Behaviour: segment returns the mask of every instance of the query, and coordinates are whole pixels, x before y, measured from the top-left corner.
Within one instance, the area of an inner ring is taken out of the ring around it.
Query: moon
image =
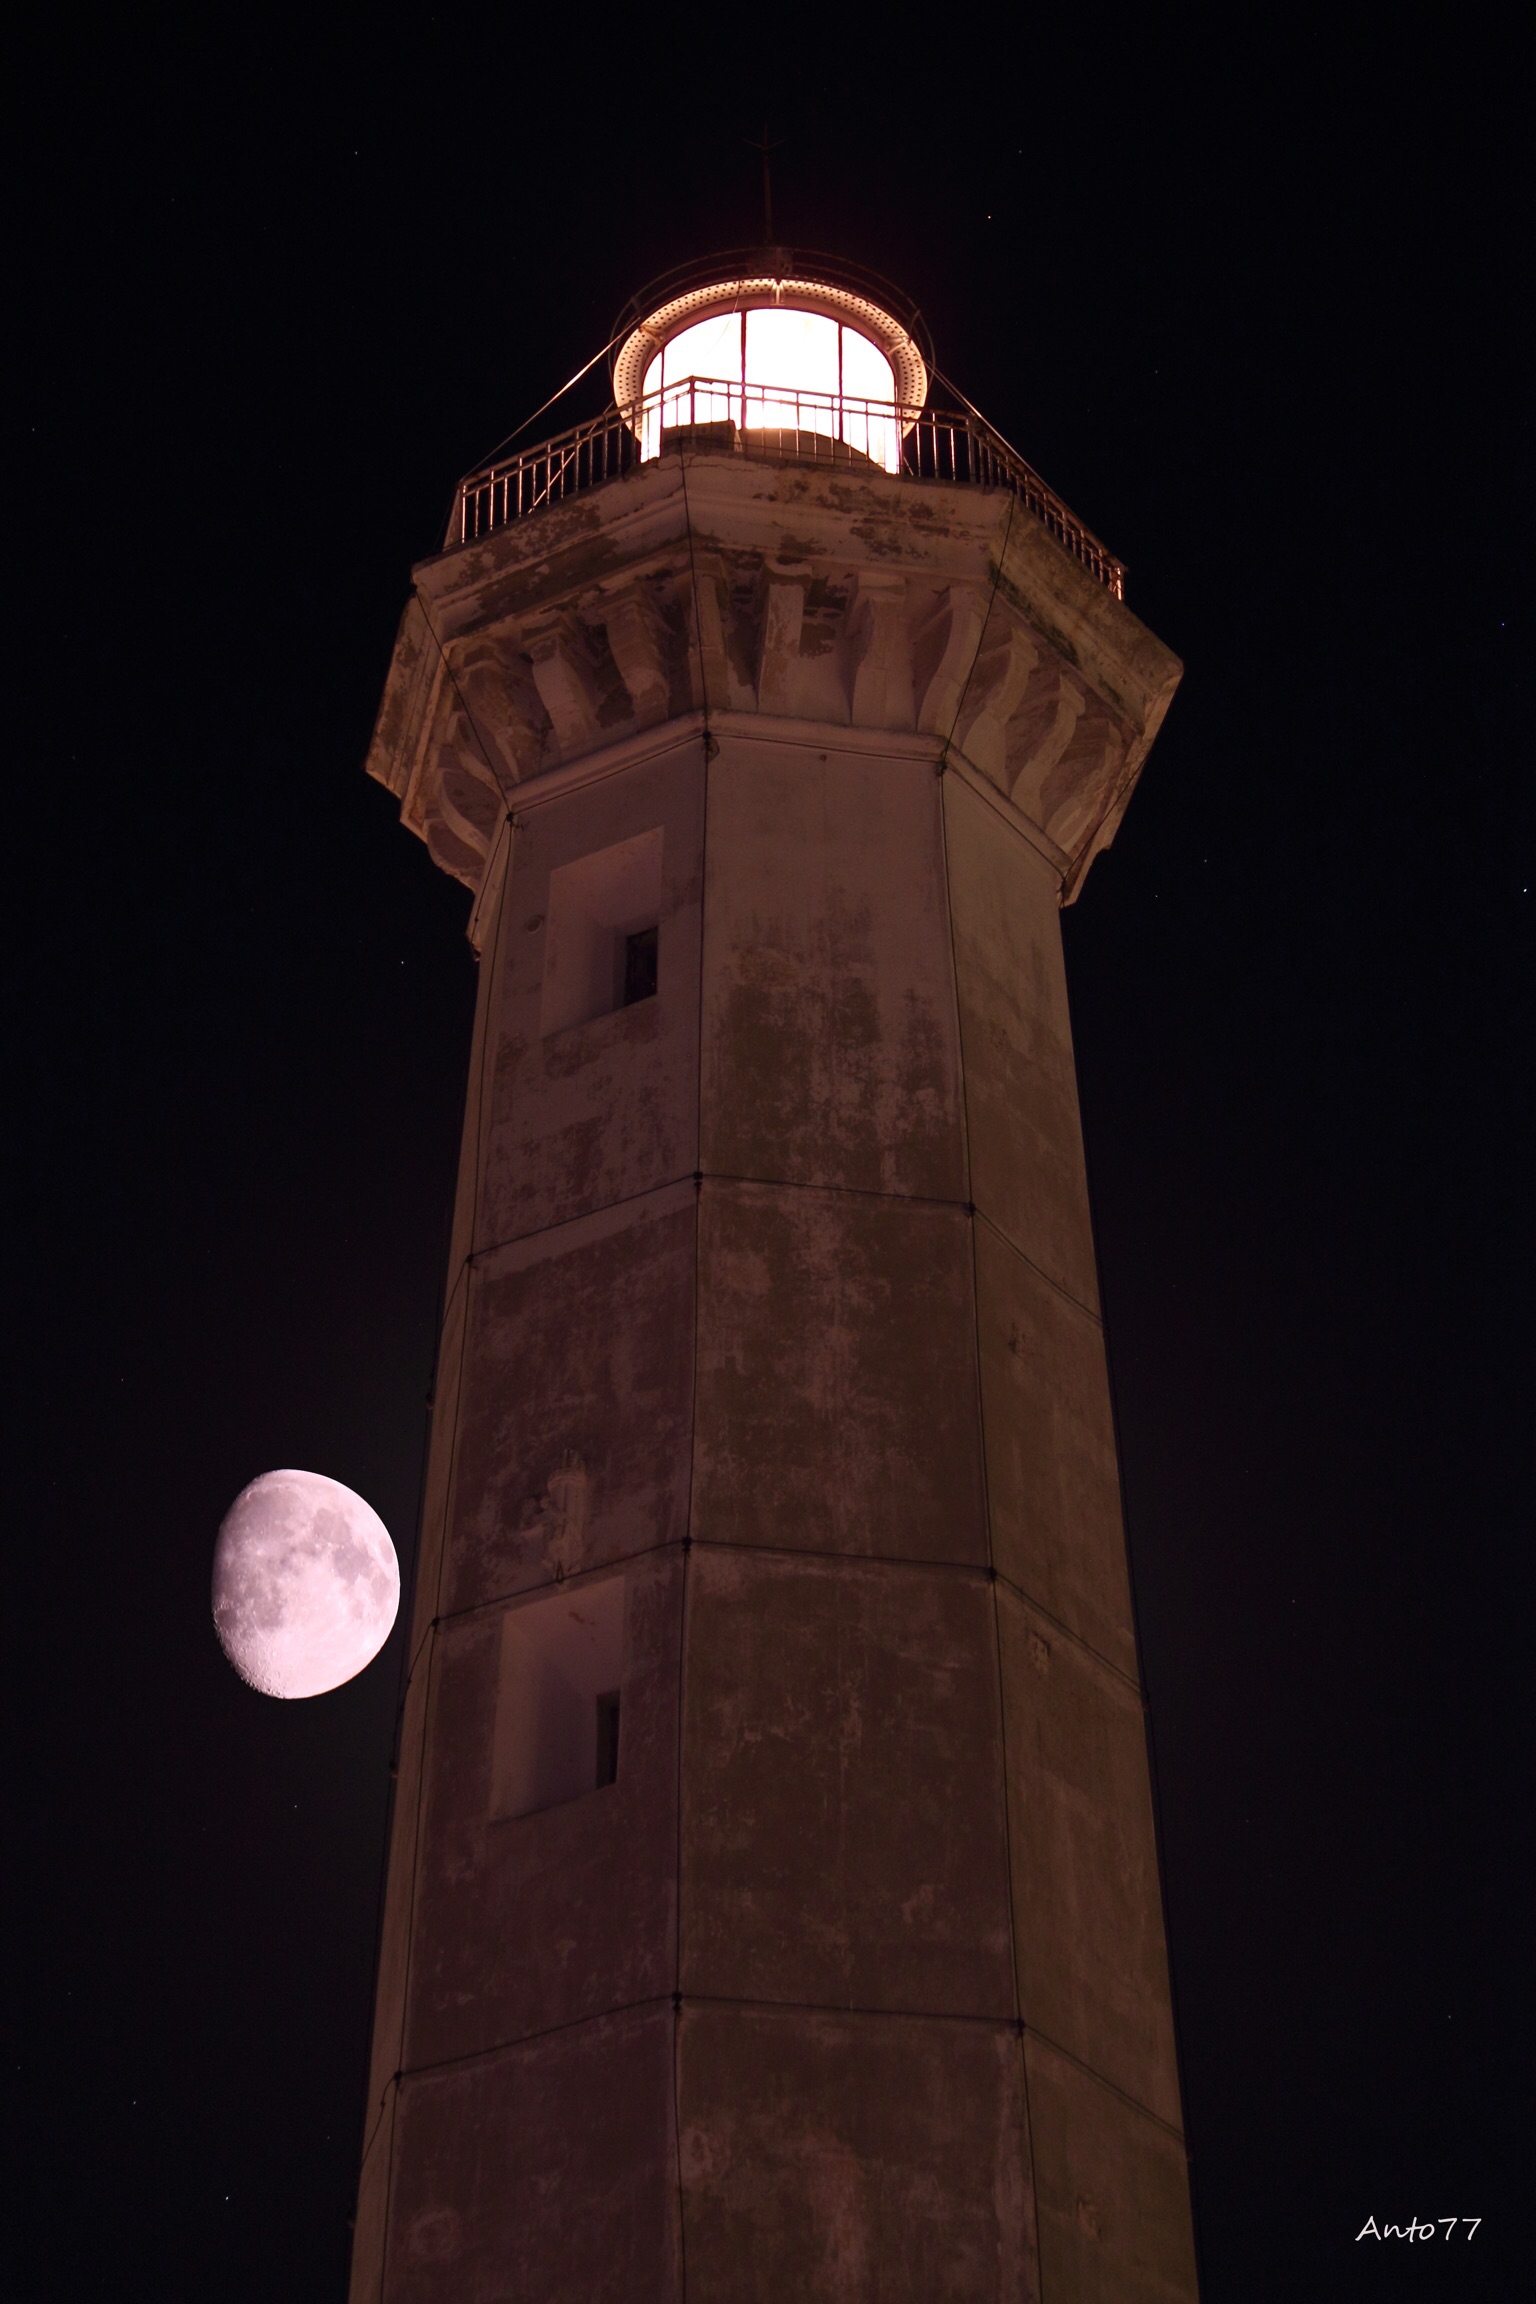
[[[386,1527],[363,1498],[329,1477],[293,1468],[266,1472],[243,1489],[220,1525],[213,1562],[212,1599],[214,1626],[225,1655],[240,1677],[261,1693],[284,1699],[305,1698],[335,1689],[359,1674],[381,1649],[396,1619],[400,1586],[398,1560]]]

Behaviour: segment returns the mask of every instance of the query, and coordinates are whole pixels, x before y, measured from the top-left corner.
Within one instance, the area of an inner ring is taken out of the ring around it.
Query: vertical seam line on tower
[[[448,1440],[432,1617],[416,1654],[438,1628],[457,1481],[457,1444],[470,1339],[474,1246],[482,1178],[482,1153],[486,1124],[486,1075],[495,1032],[496,973],[511,882],[512,814],[503,817],[508,846],[507,868],[496,906],[489,972],[481,979],[479,1067],[475,1087],[473,1179],[467,1216],[468,1240],[463,1262],[464,1296],[460,1342],[455,1371],[453,1415]],[[404,2066],[414,1946],[414,1926],[425,1827],[427,1757],[436,1648],[435,1638],[428,1647],[426,1681],[422,1696],[410,1891],[406,1915],[399,2020],[399,2062],[394,2085],[398,2100],[400,2072]],[[392,2126],[380,2248],[380,2300],[384,2297],[390,2234],[389,2221],[395,2171]]]
[[[1117,1488],[1137,1682],[1141,1694],[1142,1748],[1145,1756],[1152,1823],[1162,1941],[1180,2120],[1179,2136],[1190,2173],[1191,2236],[1195,2259],[1197,2292],[1203,2284],[1201,2229],[1197,2208],[1194,2156],[1185,2088],[1184,2038],[1178,2019],[1178,1991],[1174,1968],[1164,1815],[1159,1775],[1155,1723],[1144,1670],[1136,1571],[1131,1535],[1112,1340],[1106,1313],[1100,1319]],[[1096,1214],[1087,1131],[1083,1129],[1084,1176],[1096,1278],[1101,1274]],[[1081,1115],[1082,1103],[1077,1077],[1075,1036],[1071,1045],[1074,1089]]]
[[[698,1435],[702,1201],[697,1187],[694,1196],[691,1400],[688,1440],[688,1491],[680,1575],[679,1640],[677,1668],[674,1899],[674,1980],[672,2022],[672,2095],[677,2194],[678,2293],[682,2304],[687,2298],[686,2209],[681,2143],[680,2087],[683,1905],[682,1887],[683,1785],[687,1647],[695,1475]],[[691,600],[700,697],[702,765],[700,813],[694,1147],[696,1180],[703,1162],[704,956],[706,931],[709,793],[712,743],[706,657],[703,649],[698,576],[688,483],[688,458],[681,453],[679,465],[689,563]]]
[[[985,1412],[983,1403],[979,1317],[979,1277],[976,1253],[975,1180],[972,1171],[968,1081],[943,773],[948,751],[991,614],[1012,519],[1012,504],[993,586],[974,657],[939,764],[937,798],[946,916],[949,936],[967,1192],[971,1214],[969,1231],[972,1273],[972,1315],[975,1374],[976,1435],[980,1455],[997,1686],[1004,1880],[1008,1927],[1010,1986],[1027,2156],[1032,2228],[1036,2235],[1036,2269],[1038,2274],[1039,2209],[1023,2013],[1021,2005],[1012,1857],[1008,1759],[1008,1724],[1004,1685],[1000,1612],[993,1545]]]

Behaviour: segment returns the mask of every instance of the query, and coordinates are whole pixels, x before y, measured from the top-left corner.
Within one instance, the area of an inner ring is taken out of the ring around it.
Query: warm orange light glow
[[[728,423],[744,431],[810,433],[836,440],[890,472],[900,468],[901,426],[892,412],[898,395],[892,361],[871,338],[838,317],[784,302],[754,304],[744,300],[685,325],[666,338],[644,365],[638,414],[642,458],[658,457],[669,433]]]

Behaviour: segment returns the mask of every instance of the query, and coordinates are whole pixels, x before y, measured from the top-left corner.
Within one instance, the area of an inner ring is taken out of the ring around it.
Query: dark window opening
[[[623,949],[623,973],[621,1006],[628,1006],[655,995],[658,987],[658,927],[654,925],[625,935]]]
[[[602,1788],[616,1783],[618,1771],[620,1696],[617,1690],[598,1695],[596,1702],[596,1788]]]

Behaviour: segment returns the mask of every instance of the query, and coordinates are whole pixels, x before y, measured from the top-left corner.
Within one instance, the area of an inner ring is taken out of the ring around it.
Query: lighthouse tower
[[[466,479],[444,549],[416,569],[368,765],[468,898],[480,980],[417,1584],[353,2274],[353,2304],[1076,2304],[1192,2300],[1195,2278],[1150,1791],[1057,915],[1117,826],[1180,669],[1124,604],[1121,566],[975,414],[936,412],[922,322],[888,286],[843,265],[776,248],[725,257],[656,285],[628,314],[608,415]]]

